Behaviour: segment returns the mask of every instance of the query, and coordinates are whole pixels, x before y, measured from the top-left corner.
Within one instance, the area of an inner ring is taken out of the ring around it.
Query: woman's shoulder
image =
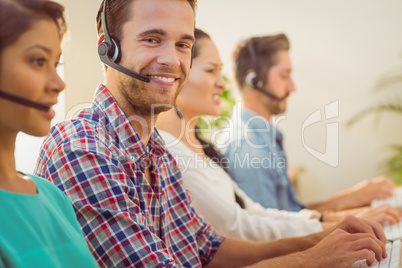
[[[68,200],[64,193],[60,190],[57,186],[43,178],[30,174],[24,174],[29,177],[34,181],[37,188],[39,194],[44,195],[48,198],[52,197],[60,199],[63,199],[63,202]]]
[[[160,134],[165,143],[165,146],[167,150],[175,155],[179,154],[181,155],[185,154],[186,155],[193,155],[193,152],[183,143],[177,138],[168,132],[159,130],[159,134]]]

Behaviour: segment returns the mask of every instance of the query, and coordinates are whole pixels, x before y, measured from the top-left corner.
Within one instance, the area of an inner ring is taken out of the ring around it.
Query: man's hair
[[[109,35],[113,36],[119,40],[121,40],[122,34],[122,28],[123,24],[127,22],[132,14],[131,8],[128,8],[134,0],[108,0],[106,8],[106,18],[108,26]],[[102,22],[102,16],[104,1],[102,0],[98,13],[96,18],[97,32],[99,36],[103,33]],[[197,3],[197,0],[187,0],[195,13]],[[160,4],[163,5],[163,3]]]
[[[66,32],[67,27],[64,15],[64,7],[58,3],[48,0],[0,0],[0,54],[4,48],[13,43],[25,32],[29,30],[33,24],[42,19],[49,19],[54,21],[58,29],[60,40]]]
[[[284,50],[286,51],[290,49],[289,41],[285,34],[278,34],[278,35],[255,37],[242,41],[238,45],[233,55],[236,81],[241,91],[245,84],[245,78],[248,72],[252,69],[257,73],[258,79],[262,81],[264,85],[266,84],[267,74],[271,67],[275,65],[278,59],[277,54],[280,51]],[[256,61],[255,66],[252,60],[248,46],[250,41],[255,54]]]

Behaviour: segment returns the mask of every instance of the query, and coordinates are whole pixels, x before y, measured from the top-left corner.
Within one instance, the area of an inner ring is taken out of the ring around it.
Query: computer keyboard
[[[358,261],[356,262],[352,265],[347,268],[369,268],[367,267],[374,268],[398,268],[402,267],[401,256],[401,240],[394,240],[396,241],[391,241],[387,242],[386,247],[386,249],[388,257],[384,259],[380,262],[376,261],[370,266],[368,266],[365,260]]]
[[[397,187],[399,188],[394,189],[394,193],[392,197],[381,199],[376,199],[371,202],[371,206],[374,207],[376,207],[383,204],[387,204],[394,207],[398,208],[402,208],[402,187]]]
[[[399,223],[392,225],[388,223],[383,224],[383,230],[385,234],[388,241],[386,245],[386,249],[388,257],[380,262],[377,261],[370,266],[367,265],[365,260],[358,261],[353,264],[348,268],[364,268],[368,267],[381,268],[398,268],[402,267],[401,252],[402,226],[402,219]],[[379,206],[383,204],[387,204],[394,207],[402,209],[402,187],[395,189],[392,197],[381,199],[377,199],[372,201],[371,206],[375,207]]]
[[[383,230],[387,239],[387,240],[391,241],[398,240],[402,239],[402,218],[401,221],[399,223],[392,225],[388,222],[383,224]]]
[[[371,206],[375,207],[379,206],[383,204],[387,204],[394,207],[401,209],[402,209],[402,187],[401,187],[394,189],[394,193],[392,197],[381,199],[377,199],[372,201]],[[383,230],[387,238],[387,240],[393,241],[398,239],[402,239],[402,218],[399,223],[392,225],[388,223],[384,223],[383,226]]]

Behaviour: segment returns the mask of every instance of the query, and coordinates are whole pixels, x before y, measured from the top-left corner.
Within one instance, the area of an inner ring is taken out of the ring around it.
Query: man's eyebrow
[[[153,28],[155,29],[150,29],[142,32],[138,34],[138,38],[143,38],[151,34],[155,34],[163,36],[167,36],[166,31],[165,31],[161,29]]]
[[[192,35],[187,34],[183,34],[181,37],[181,39],[184,39],[192,41],[194,44],[195,40],[195,37]]]
[[[166,31],[162,29],[154,28],[155,29],[150,29],[142,32],[138,34],[137,38],[143,38],[148,36],[149,35],[154,34],[162,36],[167,36],[167,35]],[[180,36],[180,39],[186,39],[192,41],[194,44],[195,40],[195,37],[192,35],[188,34],[184,34]]]

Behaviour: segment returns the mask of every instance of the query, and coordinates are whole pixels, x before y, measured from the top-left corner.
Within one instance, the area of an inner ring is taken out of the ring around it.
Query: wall
[[[200,0],[197,15],[197,26],[211,34],[219,49],[225,65],[223,70],[226,75],[232,77],[231,55],[236,43],[241,39],[256,35],[263,35],[284,32],[289,36],[291,43],[291,53],[294,69],[294,79],[298,90],[289,99],[286,119],[279,122],[278,126],[285,134],[285,143],[290,165],[306,167],[306,171],[301,178],[301,199],[307,201],[319,199],[368,177],[381,174],[378,164],[386,155],[386,145],[393,142],[401,142],[402,125],[400,117],[386,115],[377,125],[373,123],[373,117],[369,117],[350,128],[345,127],[345,122],[353,115],[372,104],[392,98],[393,94],[400,94],[396,90],[373,93],[371,89],[382,75],[402,66],[402,17],[400,13],[402,2],[397,0],[382,1],[372,0],[330,0],[324,1],[302,0],[254,0],[250,1],[238,0]],[[87,105],[91,100],[96,86],[103,81],[102,68],[96,52],[95,16],[101,0],[90,1],[65,0],[61,2],[66,6],[71,35],[70,42],[65,51],[65,79],[67,86],[65,93],[65,117],[70,117],[81,107]],[[338,147],[338,163],[334,168],[308,153],[306,146],[325,153],[326,143],[326,123],[339,124]],[[338,101],[339,117],[314,124],[305,129],[305,147],[302,141],[302,125],[310,115],[334,101]]]
[[[99,5],[99,1],[92,1],[62,0],[60,1],[65,7],[69,30],[66,40],[68,40],[63,48],[65,62],[59,70],[61,76],[66,84],[66,89],[60,96],[57,104],[54,108],[56,112],[56,116],[52,121],[52,125],[65,119],[71,117],[81,108],[89,105],[93,98],[93,94],[98,84],[103,81],[103,76],[102,67],[98,59],[96,47],[97,47],[97,36],[95,30],[95,18]],[[20,133],[17,138],[15,155],[17,169],[23,172],[32,173],[38,157],[40,146],[45,138],[37,138]]]
[[[224,63],[224,72],[232,77],[231,55],[237,42],[241,39],[256,35],[276,34],[282,32],[287,34],[291,42],[291,55],[293,62],[296,91],[289,99],[286,119],[279,122],[278,126],[285,133],[285,144],[290,164],[304,166],[306,171],[301,178],[301,199],[308,201],[320,199],[336,191],[369,177],[381,174],[379,164],[387,154],[386,146],[391,143],[402,143],[402,118],[388,114],[380,119],[379,124],[374,124],[373,117],[368,117],[351,127],[346,127],[344,122],[363,109],[382,100],[389,100],[396,94],[400,96],[400,91],[392,90],[376,93],[371,90],[381,76],[398,68],[402,71],[402,30],[401,1],[369,1],[361,0],[349,1],[345,0],[315,1],[304,0],[300,1],[282,0],[249,1],[233,0],[229,2],[216,0],[203,0],[198,3],[197,26],[209,32],[218,46]],[[302,124],[310,115],[334,101],[339,101],[339,117],[314,124],[304,130],[306,145],[318,151],[324,152],[326,147],[326,123],[334,123],[339,125],[338,165],[333,167],[320,161],[308,152],[302,142]]]

